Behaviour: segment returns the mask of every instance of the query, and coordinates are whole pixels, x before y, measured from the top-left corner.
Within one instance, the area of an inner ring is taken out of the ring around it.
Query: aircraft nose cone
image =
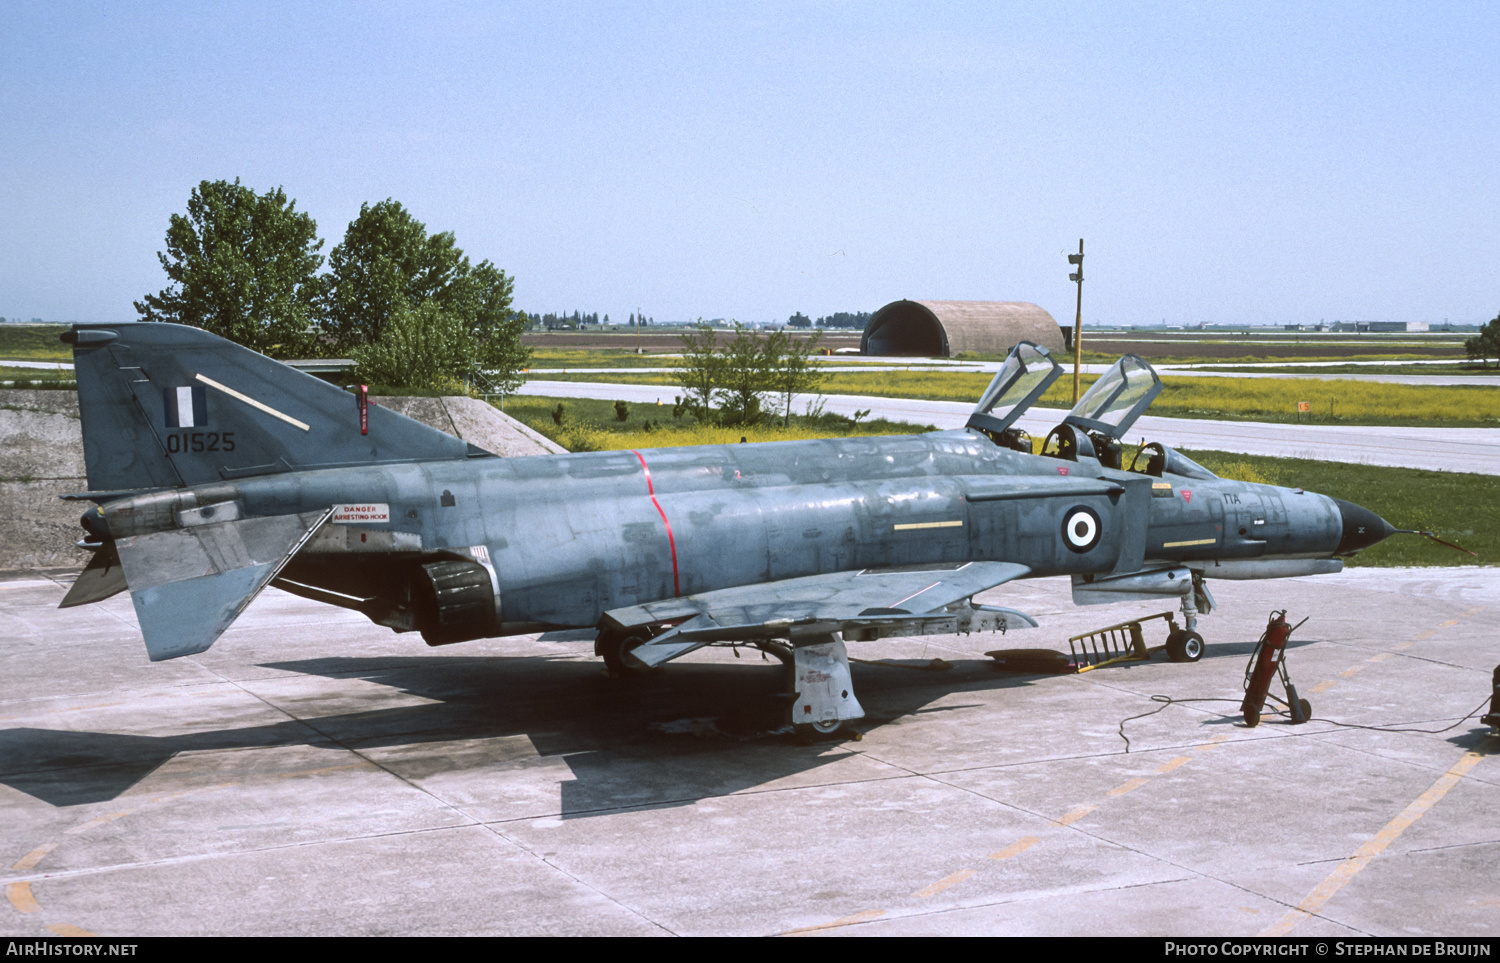
[[[1335,553],[1344,554],[1357,551],[1377,543],[1397,531],[1387,521],[1364,507],[1336,498],[1330,499],[1338,506],[1342,517],[1342,536]]]

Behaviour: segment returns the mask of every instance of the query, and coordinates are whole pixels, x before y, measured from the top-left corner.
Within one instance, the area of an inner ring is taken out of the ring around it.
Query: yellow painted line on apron
[[[1337,684],[1336,680],[1325,680],[1315,685],[1309,690],[1309,694],[1317,694],[1328,690]]]
[[[12,869],[24,871],[32,869],[48,854],[56,847],[57,843],[46,843],[36,848],[14,864]]]
[[[1419,634],[1415,637],[1417,641],[1430,639],[1437,634],[1437,630],[1427,630]]]
[[[1284,936],[1304,920],[1312,916],[1373,859],[1399,838],[1405,831],[1435,805],[1469,772],[1486,757],[1486,753],[1470,750],[1419,797],[1332,872],[1293,910],[1284,915],[1276,924],[1261,932],[1259,936]]]
[[[131,810],[124,810],[98,817],[64,831],[68,834],[74,834],[81,833],[96,827],[130,814]]]
[[[1458,619],[1454,619],[1439,623],[1438,628],[1445,628],[1454,626],[1458,624],[1459,620]]]
[[[1111,797],[1125,794],[1144,785],[1151,780],[1147,777],[1140,777],[1132,779],[1121,785],[1107,791],[1106,795]]]
[[[991,854],[988,858],[996,860],[1002,860],[1014,857],[1039,842],[1041,838],[1034,836],[1028,836],[998,852]]]
[[[885,910],[874,909],[864,911],[841,918],[828,923],[785,931],[781,935],[786,936],[823,931],[856,924],[876,919],[885,915]]]
[[[1055,825],[1062,826],[1068,826],[1094,811],[1098,807],[1088,804],[1084,804],[1076,807],[1072,810],[1055,821]]]
[[[1371,658],[1366,661],[1373,663],[1381,662],[1393,657],[1394,653],[1390,652],[1383,652],[1371,657]]]
[[[1191,761],[1190,757],[1184,756],[1180,756],[1172,759],[1157,768],[1156,772],[1159,774],[1169,772]]]
[[[926,887],[911,894],[915,898],[926,898],[937,894],[975,875],[976,870],[965,869],[954,873]]]
[[[963,526],[963,520],[951,520],[949,521],[914,523],[908,523],[896,524],[892,527],[897,531],[959,527]]]
[[[52,924],[45,927],[50,931],[60,936],[69,937],[96,937],[97,934],[69,924]]]
[[[1415,643],[1408,641],[1392,646],[1392,651],[1403,651],[1411,647]]]
[[[1359,672],[1364,667],[1361,665],[1354,665],[1338,673],[1342,677],[1350,677]]]
[[[1485,607],[1481,606],[1467,610],[1461,614],[1461,617],[1467,617],[1479,614],[1486,611]]]
[[[14,908],[22,913],[33,913],[42,909],[33,896],[29,881],[8,883],[6,887],[6,896]]]
[[[1233,737],[1229,734],[1221,734],[1214,737],[1203,744],[1196,747],[1196,751],[1203,752],[1211,750]]]

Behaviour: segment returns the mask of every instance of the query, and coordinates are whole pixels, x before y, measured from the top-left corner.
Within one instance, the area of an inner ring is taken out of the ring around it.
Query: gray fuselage
[[[549,627],[593,627],[607,610],[730,587],[850,570],[985,560],[1017,561],[1036,575],[1127,573],[1147,564],[1213,559],[1327,557],[1340,545],[1340,507],[1322,494],[1229,480],[1147,475],[1103,468],[1094,460],[1064,461],[1002,449],[977,432],[958,430],[920,435],[423,462],[290,473],[233,482],[247,515],[282,515],[360,501],[388,506],[388,522],[333,525],[303,552],[325,572],[361,559],[384,566],[400,556],[486,558],[498,583],[497,635]],[[1088,545],[1086,522],[1071,544],[1063,525],[1083,508],[1097,515],[1099,532]]]

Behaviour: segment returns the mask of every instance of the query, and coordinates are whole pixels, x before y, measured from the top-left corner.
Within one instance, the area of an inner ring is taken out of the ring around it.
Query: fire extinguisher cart
[[[1292,631],[1306,622],[1305,618],[1295,626],[1290,626],[1285,619],[1285,609],[1272,613],[1265,632],[1259,640],[1247,666],[1245,677],[1245,697],[1241,706],[1245,724],[1252,728],[1258,725],[1267,697],[1289,708],[1292,724],[1302,724],[1310,718],[1311,707],[1309,701],[1300,698],[1288,675],[1285,662],[1285,649]],[[1284,700],[1270,693],[1271,682],[1278,674],[1286,693]]]

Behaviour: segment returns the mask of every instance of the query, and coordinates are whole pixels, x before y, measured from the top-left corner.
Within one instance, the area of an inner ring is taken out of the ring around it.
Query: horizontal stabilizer
[[[327,518],[332,510],[321,512],[235,520],[119,539],[117,548],[150,659],[154,662],[206,651]]]
[[[118,554],[112,541],[107,541],[95,551],[90,562],[77,578],[61,602],[59,609],[94,603],[111,597],[128,588]]]
[[[710,592],[607,612],[604,620],[621,630],[664,621],[682,621],[630,653],[645,665],[658,665],[714,642],[726,642],[823,637],[838,631],[862,639],[896,635],[914,635],[1034,627],[1035,621],[1013,610],[966,604],[973,595],[1029,573],[1028,566],[1002,562],[974,562],[962,564],[863,570],[806,577]]]

